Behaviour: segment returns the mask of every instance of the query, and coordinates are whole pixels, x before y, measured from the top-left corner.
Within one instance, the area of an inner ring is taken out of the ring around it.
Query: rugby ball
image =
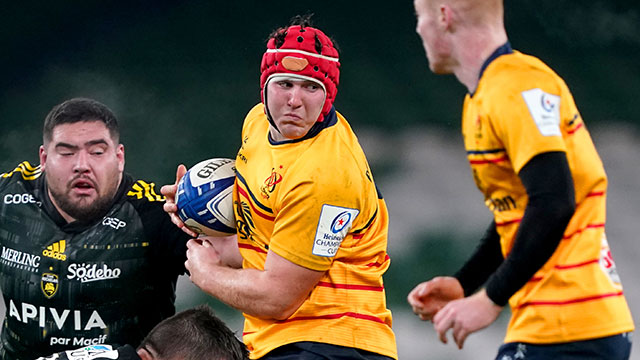
[[[235,219],[233,205],[233,197],[232,193],[236,175],[235,168],[235,160],[223,158],[213,158],[198,163],[189,169],[179,182],[175,201],[178,208],[178,215],[188,228],[199,234],[210,236],[227,236],[235,233]]]

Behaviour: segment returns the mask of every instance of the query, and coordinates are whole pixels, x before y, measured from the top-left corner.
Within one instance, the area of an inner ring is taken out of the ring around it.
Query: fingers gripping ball
[[[235,218],[233,208],[233,198],[232,194],[235,177],[235,161],[231,159],[219,158],[214,158],[200,162],[189,169],[179,182],[175,201],[178,208],[178,215],[187,227],[199,234],[211,236],[227,236],[235,233]]]

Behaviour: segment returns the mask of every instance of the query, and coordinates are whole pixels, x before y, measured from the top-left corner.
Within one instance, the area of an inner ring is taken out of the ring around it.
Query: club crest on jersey
[[[282,175],[275,171],[275,168],[272,168],[271,174],[266,178],[263,184],[260,189],[262,197],[269,200],[270,195],[275,189],[276,185],[282,181]],[[279,167],[282,168],[282,166]]]
[[[359,213],[359,210],[324,204],[319,219],[312,250],[312,255],[327,257],[333,257],[337,252],[343,240],[353,225],[353,221]]]
[[[57,291],[59,282],[58,275],[50,273],[43,273],[41,279],[41,289],[44,295],[49,299],[53,297]]]

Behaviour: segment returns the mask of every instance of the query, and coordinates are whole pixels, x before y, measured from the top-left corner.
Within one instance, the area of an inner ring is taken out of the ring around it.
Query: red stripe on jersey
[[[588,225],[584,228],[577,230],[574,232],[568,235],[563,236],[563,240],[569,239],[578,234],[586,230],[590,229],[603,228],[605,225],[605,223],[602,223],[598,224],[590,224]]]
[[[390,260],[390,258],[388,254],[385,256],[385,260],[382,263],[374,262],[366,264],[367,267],[380,267],[384,265],[384,264]]]
[[[494,159],[480,160],[469,160],[469,163],[472,164],[479,164],[498,163],[504,161],[508,159],[508,156],[505,155],[505,156],[498,158]]]
[[[521,217],[520,219],[516,219],[500,223],[496,223],[496,226],[503,226],[510,225],[514,223],[520,223],[522,219]]]
[[[331,319],[338,319],[344,317],[350,317],[359,319],[372,321],[384,324],[387,324],[383,320],[377,317],[369,315],[351,312],[343,312],[345,313],[331,314],[319,316],[304,316],[291,318],[284,320],[278,321],[276,322],[281,324],[285,323],[304,320]]]
[[[567,134],[571,135],[573,134],[583,126],[583,123],[581,123],[577,125],[574,129],[567,131]]]
[[[599,259],[593,259],[595,260],[590,260],[580,263],[576,264],[564,265],[555,265],[554,268],[559,270],[563,270],[572,269],[588,265],[595,263],[599,263]],[[539,281],[543,279],[543,276],[539,276],[537,277],[533,277],[527,282],[535,282]]]
[[[252,250],[257,252],[267,254],[267,252],[263,249],[259,247],[254,246],[247,244],[242,243],[238,243],[238,247],[241,248]]]
[[[317,286],[327,287],[341,289],[354,290],[358,290],[373,291],[380,292],[384,290],[384,287],[378,286],[359,285],[349,284],[338,284],[326,282],[319,282],[318,281]]]
[[[358,234],[353,234],[353,239],[358,240],[364,237],[365,234],[364,233],[360,233]]]
[[[592,192],[586,195],[586,197],[592,197],[599,196],[603,196],[605,192],[604,191],[600,191],[598,192]]]
[[[562,301],[535,301],[527,302],[518,306],[519,309],[524,307],[531,306],[560,306],[578,303],[592,301],[610,297],[622,296],[624,292],[620,291],[615,293],[609,293],[598,295],[582,298],[571,299]]]
[[[593,259],[595,260],[591,260],[576,264],[564,265],[556,265],[555,268],[560,270],[571,269],[580,267],[599,262],[599,259]]]
[[[275,217],[265,214],[258,210],[254,205],[252,201],[247,193],[242,187],[238,186],[237,188],[239,193],[245,198],[254,212],[255,213],[259,216],[265,219],[270,221],[274,221]]]

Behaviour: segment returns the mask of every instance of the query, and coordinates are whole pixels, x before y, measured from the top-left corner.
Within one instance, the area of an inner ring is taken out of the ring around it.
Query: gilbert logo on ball
[[[189,169],[179,182],[176,197],[176,204],[178,208],[178,215],[187,227],[199,234],[210,236],[227,236],[235,233],[235,221],[232,192],[235,179],[235,160],[223,158],[214,158],[200,162]]]

